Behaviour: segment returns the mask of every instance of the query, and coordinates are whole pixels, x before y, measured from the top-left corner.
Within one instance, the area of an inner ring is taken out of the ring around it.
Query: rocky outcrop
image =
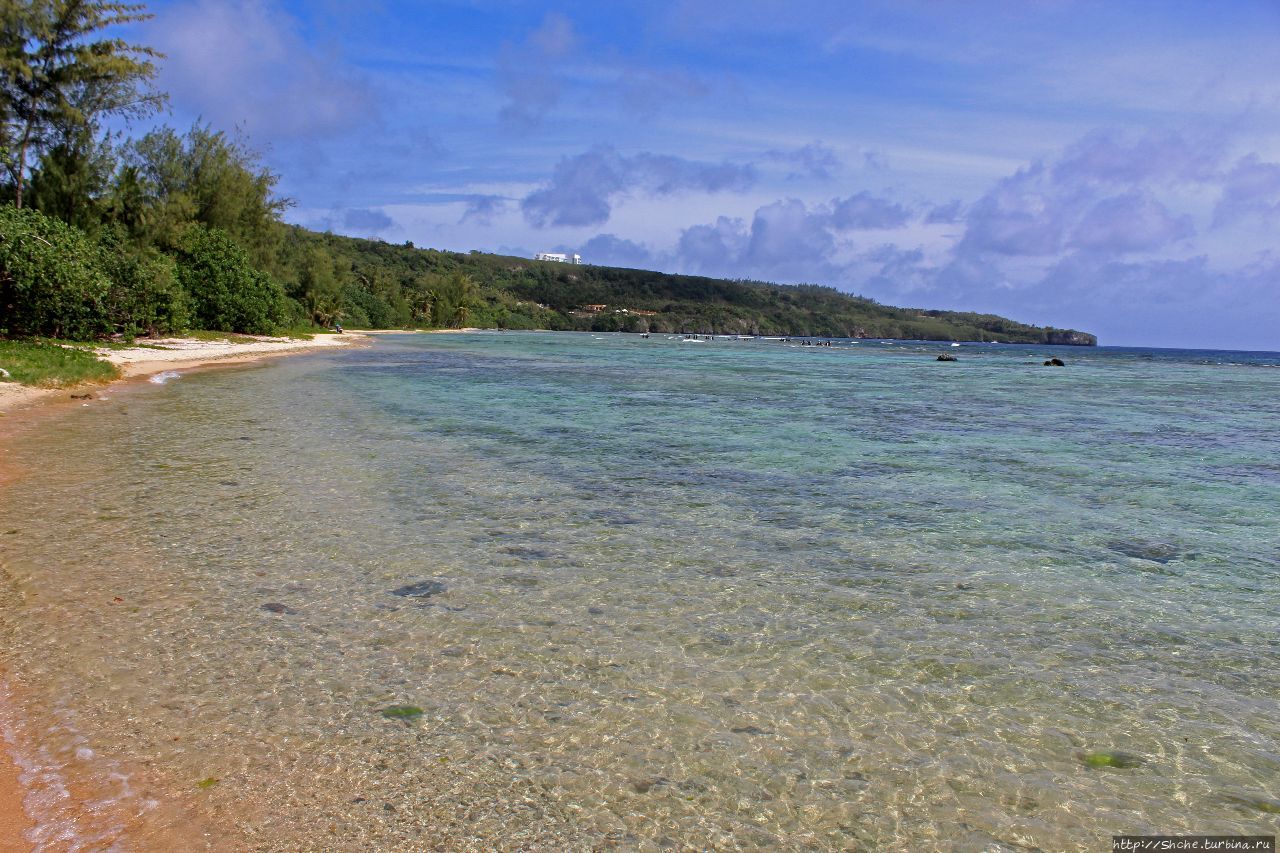
[[[1087,346],[1097,346],[1097,339],[1095,335],[1074,330],[1066,330],[1047,328],[1045,332],[1045,338],[1044,343],[1052,345]]]

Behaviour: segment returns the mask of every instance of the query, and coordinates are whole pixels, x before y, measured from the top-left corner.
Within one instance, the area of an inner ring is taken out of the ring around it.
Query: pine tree
[[[21,209],[28,166],[55,140],[75,137],[77,130],[95,130],[97,120],[110,115],[140,116],[152,112],[164,104],[164,96],[148,87],[157,73],[153,60],[162,56],[150,48],[99,35],[107,28],[150,19],[143,5],[92,0],[3,0],[0,6],[0,155],[15,187],[15,204]]]

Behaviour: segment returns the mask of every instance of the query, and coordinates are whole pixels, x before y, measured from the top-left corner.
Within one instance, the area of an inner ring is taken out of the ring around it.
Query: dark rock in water
[[[588,614],[597,616],[604,615],[605,611],[603,608],[592,606],[587,609]]]
[[[239,482],[232,480],[222,480],[218,483],[223,486],[237,486]]]
[[[427,580],[404,586],[394,590],[390,594],[402,597],[421,598],[426,598],[447,592],[447,587],[443,582],[436,580]]]
[[[1118,750],[1103,750],[1078,753],[1078,758],[1088,767],[1096,769],[1106,768],[1127,769],[1138,767],[1145,763],[1142,757]]]
[[[526,560],[546,560],[551,558],[551,554],[545,550],[522,546],[507,546],[500,549],[500,552],[507,554]]]
[[[974,589],[974,585],[970,583],[964,582],[955,582],[955,589],[963,591],[970,591]]]
[[[668,784],[670,780],[665,777],[657,777],[652,779],[637,781],[633,783],[633,789],[638,793],[642,794],[647,793],[655,787],[659,787]]]
[[[91,393],[87,393],[83,394],[70,394],[71,399],[84,400],[89,400],[94,399],[94,395]]]
[[[1044,361],[1043,366],[1049,366],[1066,367],[1065,363],[1062,359],[1054,357],[1048,360]]]
[[[753,725],[737,727],[731,728],[731,732],[736,734],[761,735],[771,734],[771,731],[762,729]]]
[[[942,354],[937,357],[936,361],[943,362],[954,362],[958,361],[957,357],[949,354]]]
[[[1148,543],[1116,540],[1107,544],[1112,551],[1137,559],[1141,559],[1161,564],[1166,564],[1179,556],[1179,551],[1173,546],[1163,543]]]
[[[294,615],[298,612],[284,604],[276,602],[270,602],[262,605],[261,609],[274,614],[290,615]]]

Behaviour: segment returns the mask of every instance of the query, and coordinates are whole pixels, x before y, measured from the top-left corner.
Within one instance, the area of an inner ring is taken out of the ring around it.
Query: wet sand
[[[100,356],[119,367],[122,375],[120,381],[143,378],[165,371],[247,363],[262,359],[335,347],[359,345],[369,341],[366,336],[356,331],[343,334],[320,334],[311,339],[257,338],[251,342],[223,340],[207,341],[188,338],[172,338],[148,342],[148,346],[99,351]],[[35,828],[23,805],[24,790],[8,744],[0,737],[0,851],[24,851],[34,849],[27,835]],[[0,385],[0,415],[32,409],[37,405],[64,401],[72,394],[91,393],[92,385],[63,388],[36,388],[3,381]]]
[[[0,764],[0,850],[9,851],[29,850],[31,846],[24,836],[32,827],[32,823],[22,805],[22,793],[17,769],[13,764],[6,747]]]

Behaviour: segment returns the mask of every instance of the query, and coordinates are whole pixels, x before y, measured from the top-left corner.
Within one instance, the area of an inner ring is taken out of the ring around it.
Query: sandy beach
[[[354,345],[367,341],[366,333],[353,331],[342,334],[318,334],[310,339],[235,336],[236,340],[201,340],[180,337],[150,340],[143,345],[121,349],[99,349],[97,355],[120,368],[123,380],[149,376],[168,370],[241,363],[317,349]],[[65,397],[71,393],[85,393],[84,388],[40,388],[21,385],[15,382],[0,382],[0,414],[19,409],[40,401]]]
[[[368,341],[367,335],[359,332],[348,332],[343,334],[318,334],[311,339],[301,339],[235,336],[235,340],[199,340],[191,338],[170,338],[148,341],[146,345],[120,349],[100,349],[97,354],[121,368],[121,381],[138,379],[168,371],[247,363],[263,359],[335,347],[359,345]],[[0,759],[0,851],[16,851],[33,849],[27,836],[34,826],[23,805],[23,789],[18,768],[12,761],[6,741],[0,735],[0,749],[4,754]],[[43,404],[66,399],[73,395],[92,393],[93,385],[64,388],[35,388],[11,382],[0,382],[0,414],[9,414]]]

